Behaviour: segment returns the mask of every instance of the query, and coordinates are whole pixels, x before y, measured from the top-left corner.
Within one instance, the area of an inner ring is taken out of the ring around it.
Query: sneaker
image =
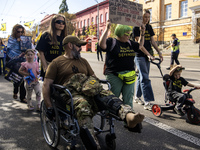
[[[144,109],[146,110],[150,110],[151,112],[152,108],[152,104],[148,103],[144,105]]]
[[[181,116],[182,116],[186,115],[182,112],[182,110],[177,108],[176,106],[174,109],[177,114]]]
[[[166,69],[166,70],[170,70],[170,67],[169,67],[167,68]]]
[[[34,106],[28,105],[28,110],[34,110]]]
[[[141,99],[140,97],[136,97],[134,100],[134,102],[140,104],[140,105],[144,105],[144,103]]]

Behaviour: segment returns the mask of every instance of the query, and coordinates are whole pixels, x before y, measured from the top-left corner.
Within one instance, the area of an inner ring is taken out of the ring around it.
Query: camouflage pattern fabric
[[[103,88],[101,84],[99,83],[99,79],[95,77],[91,76],[89,76],[89,77],[84,74],[80,73],[73,75],[68,82],[64,83],[64,87],[65,86],[68,88],[76,90],[78,92],[83,94],[87,96],[93,96],[98,94]]]
[[[74,103],[74,108],[76,116],[77,119],[80,127],[87,127],[91,134],[95,140],[97,145],[99,145],[99,144],[94,132],[94,128],[93,124],[92,119],[97,112],[98,112],[98,108],[96,104],[92,95],[95,93],[100,94],[101,97],[105,97],[114,94],[109,90],[104,90],[100,84],[97,78],[93,77],[89,78],[85,75],[83,74],[76,74],[66,83],[64,83],[64,87],[65,85],[70,91],[73,97]],[[130,106],[128,105],[121,105],[121,107],[118,114],[121,119],[124,120],[126,116],[126,114],[131,112],[134,113],[134,112]],[[90,86],[92,86],[91,89],[94,91],[90,92],[90,87]],[[88,94],[86,94],[83,92],[84,91]],[[95,87],[98,89],[93,89]],[[85,89],[83,90],[82,92],[82,89]]]

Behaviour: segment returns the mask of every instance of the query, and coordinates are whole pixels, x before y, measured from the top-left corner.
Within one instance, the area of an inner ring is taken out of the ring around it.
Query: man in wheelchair
[[[74,36],[69,35],[63,39],[63,43],[65,51],[65,54],[56,58],[49,65],[45,77],[43,85],[43,95],[45,104],[47,108],[47,113],[50,119],[52,114],[52,106],[50,98],[50,85],[54,83],[55,84],[64,85],[69,89],[73,96],[74,104],[75,115],[78,121],[80,128],[80,136],[84,144],[87,149],[100,149],[100,146],[96,137],[95,137],[93,124],[92,122],[92,118],[102,107],[118,117],[122,120],[126,122],[128,127],[132,129],[136,128],[144,119],[144,115],[139,113],[135,113],[130,106],[122,104],[124,103],[109,90],[104,90],[100,84],[98,78],[95,77],[94,72],[89,64],[86,59],[85,59],[80,56],[81,47],[87,43],[81,40]],[[84,140],[86,139],[89,140],[89,141]]]
[[[184,69],[181,65],[177,65],[175,66],[171,69],[169,73],[170,77],[170,83],[168,88],[169,98],[174,101],[176,101],[176,105],[174,109],[176,112],[178,114],[182,116],[184,115],[184,114],[181,109],[182,109],[183,105],[184,105],[185,101],[188,97],[186,93],[182,93],[182,85],[187,86],[193,87],[197,89],[200,89],[200,86],[192,85],[194,84],[190,83],[187,81],[182,77],[181,76],[182,70]]]

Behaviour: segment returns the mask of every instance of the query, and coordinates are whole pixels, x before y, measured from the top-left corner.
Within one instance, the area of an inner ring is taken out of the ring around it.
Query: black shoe
[[[169,67],[167,68],[166,69],[166,70],[170,70],[170,67]]]
[[[27,103],[27,102],[26,98],[22,99],[19,101],[22,103]]]

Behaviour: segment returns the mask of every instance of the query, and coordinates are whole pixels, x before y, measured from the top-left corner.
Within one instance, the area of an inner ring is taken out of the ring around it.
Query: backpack
[[[111,47],[110,51],[112,51],[116,44],[117,39],[115,38],[113,38]],[[106,55],[105,57],[105,61],[103,69],[103,73],[105,76],[106,64]],[[132,46],[131,42],[132,41],[128,40],[129,45]]]

